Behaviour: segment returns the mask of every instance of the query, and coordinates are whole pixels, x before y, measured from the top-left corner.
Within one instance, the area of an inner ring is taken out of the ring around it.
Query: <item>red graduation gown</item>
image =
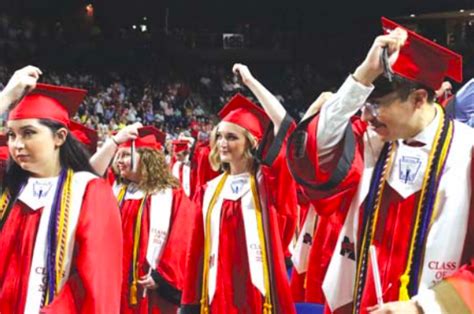
[[[138,304],[134,306],[129,305],[130,269],[132,260],[134,228],[141,199],[130,199],[124,200],[121,209],[124,240],[123,271],[123,276],[121,302],[121,313],[176,313],[180,301],[185,267],[185,257],[190,235],[189,223],[194,215],[195,208],[182,189],[174,189],[171,215],[167,240],[163,247],[161,256],[156,267],[156,277],[159,287],[154,290],[148,290],[146,297],[142,298],[142,289],[139,284],[138,295]],[[146,257],[149,235],[150,211],[150,198],[148,198],[143,212],[138,257],[139,277],[145,276],[149,270],[149,265]]]
[[[191,163],[191,196],[193,196],[195,192],[197,187],[204,185],[208,181],[218,176],[219,172],[214,171],[211,167],[209,160],[210,149],[209,142],[197,142]]]
[[[313,235],[313,242],[309,256],[308,271],[300,276],[294,270],[291,283],[293,294],[297,301],[324,304],[325,300],[322,285],[337,242],[339,233],[343,225],[353,196],[356,191],[358,182],[360,178],[360,172],[363,166],[363,161],[360,153],[363,153],[360,142],[355,148],[356,152],[352,165],[344,180],[338,187],[337,192],[329,191],[319,191],[304,189],[310,199],[318,214],[318,220]],[[338,159],[342,153],[342,149],[338,150],[336,156],[330,164],[323,168],[319,166],[317,155],[317,123],[320,116],[316,116],[307,126],[307,140],[306,153],[308,158],[303,161],[299,160],[292,166],[304,168],[304,174],[312,177],[310,179],[320,183],[328,180],[337,164]],[[354,133],[359,140],[366,128],[363,124],[359,123],[353,126]],[[293,147],[291,147],[289,154],[293,154]],[[292,158],[288,162],[293,163]]]
[[[397,301],[399,297],[400,279],[406,267],[412,230],[415,223],[416,207],[421,191],[416,192],[404,199],[387,183],[382,198],[382,202],[373,242],[378,249],[377,255],[382,287],[384,302]],[[328,230],[324,240],[330,240],[323,247],[313,246],[308,271],[308,290],[314,286],[309,283],[311,266],[316,270],[318,281],[320,288],[337,241],[337,237],[344,221],[346,213],[357,190],[363,169],[363,156],[364,152],[362,136],[366,129],[366,124],[354,117],[351,124],[355,139],[354,156],[353,162],[346,176],[335,188],[325,191],[315,192],[313,196],[315,207],[320,215],[335,215],[335,220],[330,220],[326,225],[319,224],[314,238],[319,240],[319,228]],[[322,169],[319,165],[316,151],[317,143],[316,135],[318,117],[308,126],[308,143],[314,143],[309,147],[308,156],[314,156],[311,160],[314,176],[324,182],[329,176],[327,169]],[[363,292],[360,309],[363,314],[367,307],[377,304],[371,266],[369,262],[367,271],[366,282]],[[468,228],[468,233],[465,243],[462,263],[468,263],[473,254],[473,248],[468,239],[472,237],[474,226],[471,218]],[[359,211],[359,230],[363,230],[361,223],[364,203]],[[350,311],[350,307],[342,307],[335,313],[343,313]],[[471,217],[473,214],[473,206],[471,198]],[[440,269],[440,276],[447,270]],[[310,302],[311,294],[307,292],[307,296]],[[474,177],[471,172],[471,183]],[[316,254],[320,257],[313,258]],[[352,251],[358,249],[352,247]],[[351,252],[345,252],[346,256]],[[326,307],[326,313],[330,309]],[[349,247],[354,244],[348,243]],[[334,165],[329,166],[330,170]]]
[[[122,256],[122,234],[116,200],[108,184],[102,179],[93,179],[87,186],[76,230],[74,253],[69,279],[52,303],[42,309],[40,313],[118,313],[120,305],[121,265],[120,260]],[[23,313],[26,301],[28,281],[36,236],[38,230],[42,209],[33,211],[19,200],[13,207],[0,233],[0,246],[2,250],[0,257],[0,313]]]
[[[215,295],[210,306],[210,313],[262,313],[263,297],[259,291],[251,282],[250,272],[247,254],[245,232],[240,199],[235,201],[225,200],[222,205],[219,239],[219,251]],[[294,231],[295,221],[296,195],[294,185],[287,168],[284,153],[280,153],[272,167],[262,166],[264,185],[269,195],[266,207],[268,211],[270,238],[265,240],[270,243],[271,256],[269,260],[273,267],[272,286],[278,302],[274,305],[275,313],[295,313],[287,277],[284,260],[284,249],[288,246]],[[204,233],[203,218],[203,198],[208,186],[204,185],[196,193],[194,200],[199,209],[194,218],[194,224],[191,243],[187,258],[187,272],[183,294],[184,313],[198,313],[201,295],[203,263]]]

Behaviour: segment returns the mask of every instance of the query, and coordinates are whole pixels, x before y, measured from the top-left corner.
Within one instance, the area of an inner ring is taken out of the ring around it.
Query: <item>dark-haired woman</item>
[[[179,186],[179,181],[173,176],[167,164],[161,146],[164,140],[165,135],[154,127],[143,127],[138,123],[124,128],[106,142],[90,161],[98,173],[104,173],[114,156],[114,166],[119,174],[111,182],[120,207],[124,240],[123,277],[121,303],[121,313],[176,313],[181,300],[181,293],[184,274],[185,257],[190,235],[189,222],[193,215],[194,206]]]
[[[119,307],[121,260],[122,255],[120,219],[113,193],[105,181],[94,175],[86,155],[77,141],[69,132],[69,115],[75,111],[85,95],[86,91],[35,83],[41,73],[37,68],[30,66],[17,71],[0,96],[0,108],[4,110],[13,107],[9,114],[6,128],[10,158],[2,184],[3,190],[0,201],[0,313],[118,313]]]

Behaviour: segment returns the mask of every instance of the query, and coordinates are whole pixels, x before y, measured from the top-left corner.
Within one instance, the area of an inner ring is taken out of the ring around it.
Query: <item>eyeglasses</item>
[[[374,117],[378,117],[379,113],[379,110],[380,104],[375,103],[365,102],[362,107],[362,109],[367,111],[370,115]]]

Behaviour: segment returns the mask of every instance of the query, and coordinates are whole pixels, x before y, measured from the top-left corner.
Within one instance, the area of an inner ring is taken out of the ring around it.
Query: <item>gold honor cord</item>
[[[211,217],[213,208],[223,188],[225,183],[228,176],[227,171],[222,177],[219,182],[209,204],[206,214],[206,221],[204,239],[204,245],[203,268],[202,285],[200,305],[200,313],[205,314],[209,313],[208,286],[209,267],[209,263],[211,243]]]
[[[118,205],[119,205],[119,209],[121,209],[121,206],[127,191],[128,185],[126,184],[122,184],[119,190],[117,197]]]
[[[138,302],[138,289],[137,285],[138,277],[138,252],[140,241],[141,229],[143,213],[146,201],[148,197],[148,194],[145,194],[144,198],[141,200],[140,205],[135,223],[133,242],[133,250],[131,270],[132,274],[132,281],[130,287],[130,292],[129,299],[130,305],[136,305]]]
[[[258,232],[261,250],[262,254],[262,258],[264,274],[264,278],[265,294],[264,299],[263,314],[272,314],[271,292],[270,288],[269,271],[268,259],[266,249],[265,235],[264,232],[262,216],[262,210],[259,197],[257,190],[257,186],[256,181],[255,174],[250,175],[250,184],[256,215]]]
[[[415,226],[414,230],[413,230],[411,239],[407,266],[403,274],[400,278],[401,285],[399,292],[399,301],[408,301],[410,298],[408,291],[408,287],[410,280],[410,274],[414,256],[416,238],[418,234],[418,230],[421,226],[421,216],[424,206],[426,195],[428,192],[428,187],[430,179],[431,170],[433,166],[436,166],[436,179],[440,175],[447,156],[453,133],[453,125],[452,121],[449,122],[447,136],[443,143],[441,145],[443,145],[437,166],[433,164],[438,145],[440,144],[440,139],[443,129],[445,114],[443,109],[437,110],[441,115],[440,121],[437,130],[434,143],[430,153],[428,165],[426,169],[416,215]],[[433,214],[430,219],[431,224],[434,216]]]
[[[8,189],[5,189],[2,194],[1,198],[0,199],[0,220],[3,220],[11,198]]]
[[[372,244],[374,233],[374,229],[376,225],[379,211],[382,199],[383,192],[387,177],[389,175],[393,160],[394,153],[397,146],[396,142],[391,144],[390,152],[388,154],[382,173],[376,197],[376,202],[375,211],[373,215],[373,221],[371,226],[370,223],[370,218],[367,222],[365,226],[363,239],[362,241],[361,248],[363,249],[367,243],[366,242],[368,239]],[[365,269],[362,270],[362,266],[364,257],[362,255],[358,262],[357,268],[355,284],[354,291],[354,302],[356,302],[359,288],[361,283],[359,279],[360,279],[361,272],[365,272]],[[358,305],[354,303],[352,313],[358,313]],[[364,255],[364,252],[359,253]]]
[[[61,280],[65,272],[64,267],[65,256],[67,251],[67,239],[70,211],[70,205],[72,186],[72,181],[73,173],[72,169],[68,169],[62,195],[61,196],[61,200],[60,211],[58,219],[57,243],[56,252],[56,258],[55,262],[56,266],[56,273],[55,280],[56,278],[55,289],[55,295],[59,294]]]

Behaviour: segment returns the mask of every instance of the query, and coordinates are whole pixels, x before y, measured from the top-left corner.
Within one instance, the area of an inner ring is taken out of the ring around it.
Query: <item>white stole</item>
[[[252,194],[250,190],[250,175],[246,173],[239,175],[229,175],[220,194],[217,199],[211,215],[211,244],[209,261],[203,261],[209,263],[208,286],[209,304],[211,304],[216,290],[216,283],[218,267],[219,245],[219,236],[222,204],[225,199],[233,201],[241,200],[241,207],[243,218],[249,267],[252,284],[264,295],[266,291],[264,284],[262,250],[258,233],[257,223],[257,218]],[[204,230],[206,230],[206,215],[210,202],[219,182],[223,174],[209,182],[204,195],[203,204],[203,210]],[[263,192],[264,187],[260,186],[259,192]],[[262,204],[262,211],[266,209],[265,204]],[[261,179],[260,174],[256,176]]]
[[[309,256],[313,242],[314,230],[317,218],[317,214],[312,203],[309,207],[307,215],[304,223],[300,233],[297,240],[291,259],[296,270],[299,275],[306,272],[308,268]]]
[[[149,236],[146,254],[146,258],[151,268],[156,269],[156,266],[160,258],[169,233],[169,229],[172,212],[173,198],[173,191],[170,187],[166,189],[151,195],[150,203],[149,226]],[[141,190],[137,190],[131,191],[127,191],[124,196],[124,200],[129,200],[131,199],[140,200],[145,197],[145,193]],[[122,186],[115,181],[113,187],[114,194],[117,196]]]
[[[149,232],[149,236],[146,257],[149,264],[152,269],[156,269],[156,266],[162,254],[163,249],[168,237],[172,211],[173,197],[173,191],[170,187],[164,190],[154,194],[151,197]]]
[[[180,161],[176,161],[172,168],[172,172],[173,176],[177,178],[180,182],[184,191],[187,196],[190,196],[191,185],[190,182],[190,166]],[[180,177],[180,170],[182,166],[182,174]]]
[[[48,228],[55,190],[48,192],[54,194],[45,205],[41,217],[39,226],[36,237],[32,261],[28,283],[27,296],[24,314],[39,313],[43,294],[47,288],[46,269],[47,256],[46,251]],[[68,279],[71,267],[75,238],[75,234],[84,196],[85,190],[90,180],[97,177],[89,172],[78,172],[73,174],[71,192],[70,208],[67,237],[67,249],[65,257],[65,273],[62,275],[58,289],[60,291]],[[27,185],[18,199],[28,205],[33,201],[29,195]],[[32,207],[35,211],[37,208]]]

